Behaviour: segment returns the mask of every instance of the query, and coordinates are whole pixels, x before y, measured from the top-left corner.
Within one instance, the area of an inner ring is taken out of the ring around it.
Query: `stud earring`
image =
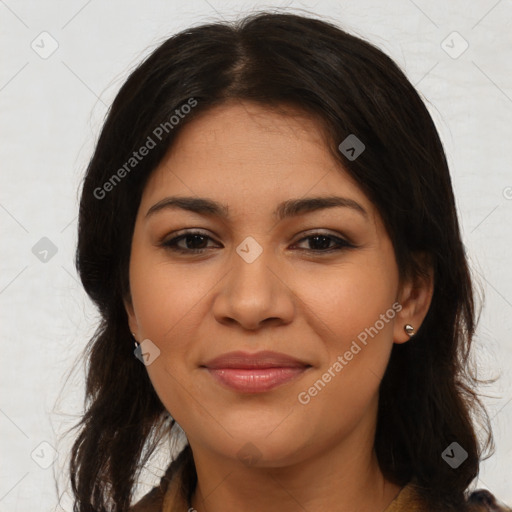
[[[411,337],[415,334],[415,331],[412,325],[408,324],[407,323],[404,327],[405,332]]]

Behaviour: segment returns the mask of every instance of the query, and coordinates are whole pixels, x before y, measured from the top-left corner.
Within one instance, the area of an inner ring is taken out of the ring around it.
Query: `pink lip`
[[[295,378],[308,369],[311,365],[284,354],[268,351],[264,351],[252,354],[238,351],[224,354],[209,361],[203,365],[218,382],[230,388],[241,392],[254,393],[268,391]]]

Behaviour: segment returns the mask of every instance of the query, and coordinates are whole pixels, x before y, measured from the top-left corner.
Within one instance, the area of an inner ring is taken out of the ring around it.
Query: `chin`
[[[272,423],[272,428],[269,423],[260,421],[251,425],[247,421],[234,425],[224,423],[227,433],[219,437],[204,439],[201,444],[208,444],[213,451],[219,451],[221,455],[241,462],[248,467],[282,467],[293,464],[304,458],[307,447],[312,445],[312,440],[305,436],[304,427],[279,424],[279,422]],[[279,421],[283,420],[282,416]]]

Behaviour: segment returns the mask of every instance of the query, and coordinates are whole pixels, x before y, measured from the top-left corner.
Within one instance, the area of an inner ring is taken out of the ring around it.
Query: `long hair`
[[[476,324],[473,287],[460,232],[447,160],[435,126],[421,98],[396,64],[376,47],[326,21],[304,16],[262,12],[232,23],[212,23],[191,28],[167,39],[131,73],[111,105],[84,178],[80,202],[76,264],[83,287],[98,309],[102,320],[87,349],[86,410],[77,427],[80,431],[72,448],[71,481],[76,500],[74,512],[125,511],[130,506],[138,475],[162,436],[168,434],[167,413],[152,386],[144,366],[137,360],[122,299],[130,300],[128,271],[134,223],[145,182],[173,143],[176,134],[199,114],[230,99],[255,102],[269,108],[291,105],[321,121],[329,151],[375,204],[391,237],[401,278],[426,271],[416,254],[428,253],[434,274],[434,291],[429,311],[413,341],[393,347],[388,367],[381,382],[375,448],[381,470],[388,479],[401,485],[415,479],[431,505],[462,510],[467,488],[477,474],[483,450],[493,444],[489,421],[475,391],[478,382],[470,370],[469,351]],[[455,471],[442,458],[443,451],[455,441],[469,454],[466,461]],[[366,145],[358,159],[347,159],[337,147],[352,133]],[[148,143],[148,137],[155,143],[146,156],[131,162],[132,154]],[[477,417],[483,420],[486,444],[479,442],[474,422]],[[175,125],[169,121],[179,108],[194,103]],[[190,449],[181,453],[190,467],[194,466]]]

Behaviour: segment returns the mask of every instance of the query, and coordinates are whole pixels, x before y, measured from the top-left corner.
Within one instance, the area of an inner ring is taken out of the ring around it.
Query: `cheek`
[[[130,280],[133,302],[141,335],[159,344],[167,344],[168,340],[173,340],[173,347],[179,349],[180,339],[187,339],[183,334],[183,330],[201,307],[206,291],[214,284],[205,279],[198,279],[197,273],[192,269],[181,268],[175,265],[171,265],[151,255],[142,251],[133,253],[130,268]]]
[[[166,408],[179,423],[183,422],[182,413],[188,409],[190,397],[187,391],[190,387],[191,372],[190,355],[190,345],[202,313],[206,293],[214,284],[198,279],[197,272],[190,270],[179,270],[176,265],[172,266],[156,257],[154,253],[133,250],[130,266],[130,282],[134,309],[142,338],[151,340],[159,349],[159,355],[146,369],[155,391]]]
[[[332,286],[325,293],[315,295],[316,304],[313,317],[318,316],[321,321],[317,322],[317,332],[321,329],[329,334],[324,338],[325,355],[322,366],[309,379],[305,380],[296,398],[307,417],[310,428],[327,430],[333,435],[340,432],[347,434],[365,417],[368,410],[376,404],[380,383],[386,369],[393,344],[393,324],[396,311],[392,309],[393,295],[388,289],[376,289],[367,271],[358,273],[355,269],[345,281],[343,286]],[[323,427],[311,418],[322,418]]]
[[[314,314],[311,318],[318,318],[316,330],[325,332],[324,343],[326,353],[318,386],[324,396],[318,402],[337,404],[343,408],[348,407],[354,411],[359,405],[363,407],[376,391],[387,366],[393,343],[393,330],[396,312],[393,306],[396,297],[397,269],[392,258],[382,258],[382,253],[373,252],[366,258],[340,268],[338,272],[330,272],[330,276],[315,279],[317,286],[312,286],[313,282],[305,283],[303,298]]]
[[[379,319],[388,312],[385,321],[394,318],[394,310],[391,309],[396,297],[397,289],[397,270],[391,259],[381,257],[376,251],[363,258],[359,257],[337,268],[330,268],[306,275],[300,283],[298,292],[302,300],[324,325],[328,336],[336,347],[341,349],[378,322],[378,330],[388,338],[392,330],[392,321],[384,322]]]

